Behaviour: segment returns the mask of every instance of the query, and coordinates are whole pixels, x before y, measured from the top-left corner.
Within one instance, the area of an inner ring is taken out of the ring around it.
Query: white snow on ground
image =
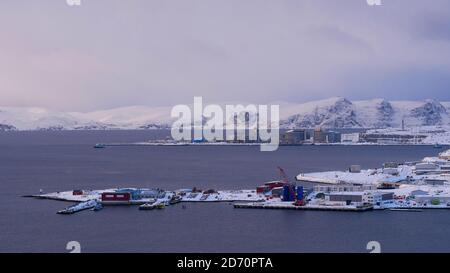
[[[432,144],[450,145],[450,126],[419,126],[417,127],[407,127],[403,130],[400,128],[394,128],[376,129],[368,130],[367,133],[372,133],[394,135],[421,135],[426,136],[421,143],[424,144],[429,144],[434,145]]]
[[[320,172],[299,174],[297,177],[298,180],[314,181],[317,182],[333,184],[337,184],[341,182],[359,184],[373,184],[381,182],[392,182],[399,181],[407,178],[407,176],[412,174],[412,169],[410,166],[402,165],[398,169],[399,175],[394,176],[387,174],[383,174],[382,169],[369,169],[363,170],[359,173],[352,173],[348,171],[336,171]]]
[[[255,193],[255,190],[231,190],[227,191],[219,191],[216,193],[209,194],[195,193],[189,193],[181,199],[182,201],[189,202],[197,202],[202,201],[206,202],[215,201],[260,201],[265,199],[263,195]]]
[[[220,201],[224,202],[241,201],[260,201],[266,199],[263,195],[255,193],[255,190],[228,190],[226,191],[219,191],[215,193],[208,194],[198,193],[188,193],[182,197],[182,202],[215,202]],[[115,189],[106,189],[100,190],[84,191],[84,195],[73,195],[73,191],[69,191],[57,192],[35,195],[35,197],[45,198],[49,199],[69,201],[78,202],[82,202],[90,200],[95,200],[100,201],[100,197],[103,192],[114,192],[117,188]],[[172,196],[173,196],[173,192],[166,192],[166,196],[159,201],[169,201]],[[134,203],[138,204],[146,201],[145,199],[141,199],[130,203]]]

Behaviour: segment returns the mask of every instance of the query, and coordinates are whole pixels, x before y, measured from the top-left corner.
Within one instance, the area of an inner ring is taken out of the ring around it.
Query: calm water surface
[[[277,179],[276,166],[283,166],[291,177],[301,172],[336,170],[343,170],[352,164],[360,164],[366,168],[376,168],[386,161],[409,161],[436,154],[438,150],[424,146],[311,146],[281,147],[277,152],[260,152],[258,147],[241,146],[159,147],[109,147],[105,149],[92,149],[93,144],[100,142],[129,142],[160,138],[167,135],[167,131],[68,131],[62,132],[0,132],[0,252],[66,252],[65,246],[68,241],[80,241],[83,252],[366,252],[367,241],[377,240],[381,243],[383,252],[450,252],[450,211],[439,210],[416,213],[382,211],[363,213],[235,209],[227,203],[201,204],[188,204],[185,210],[176,205],[159,211],[140,211],[135,207],[108,207],[98,212],[87,211],[68,216],[57,215],[56,211],[70,205],[70,203],[47,200],[38,200],[20,197],[21,195],[38,193],[40,188],[48,192],[75,189],[100,189],[110,187],[161,187],[167,189],[189,188],[195,186],[202,188],[229,189],[253,188],[265,181]]]

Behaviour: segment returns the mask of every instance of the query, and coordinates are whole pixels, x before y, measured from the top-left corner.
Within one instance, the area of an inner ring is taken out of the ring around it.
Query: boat
[[[58,211],[57,214],[72,214],[81,211],[95,208],[98,204],[99,203],[95,200],[87,200],[89,201],[82,202],[72,206],[70,206],[65,209]]]
[[[182,201],[182,197],[177,195],[177,196],[172,197],[169,201],[169,204],[172,205],[176,204]]]
[[[420,212],[424,211],[422,209],[408,208],[392,208],[388,210],[393,211],[400,211],[415,212]]]
[[[106,148],[106,145],[104,144],[98,143],[94,145],[94,148],[100,149],[101,148]]]
[[[165,208],[165,204],[163,203],[159,203],[154,206],[156,207],[154,208],[161,209]]]
[[[94,211],[99,211],[103,209],[103,205],[101,203],[97,203],[97,205],[91,209]]]
[[[433,147],[437,149],[442,149],[443,148],[442,145],[441,145],[437,143],[433,146]]]
[[[156,208],[157,207],[153,204],[155,203],[146,203],[144,204],[143,204],[139,206],[139,210],[152,210]]]

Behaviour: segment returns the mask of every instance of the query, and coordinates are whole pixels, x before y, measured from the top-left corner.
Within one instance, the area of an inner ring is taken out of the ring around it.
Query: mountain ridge
[[[325,99],[302,103],[280,102],[280,127],[285,129],[300,128],[382,128],[401,127],[403,121],[406,126],[429,126],[450,125],[450,102],[433,100],[407,101],[386,100],[381,98],[366,100],[351,100],[341,97],[333,97]],[[56,111],[40,107],[0,107],[0,131],[21,130],[94,130],[117,129],[148,129],[169,128],[174,119],[170,117],[171,107],[128,106],[113,109],[88,112],[68,112]]]

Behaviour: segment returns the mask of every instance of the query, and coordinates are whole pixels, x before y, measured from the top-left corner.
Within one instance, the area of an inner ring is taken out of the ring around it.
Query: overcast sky
[[[368,6],[365,0],[128,0],[83,0],[80,7],[67,6],[66,0],[0,0],[0,106],[40,106],[60,110],[83,111],[133,105],[168,106],[179,103],[192,103],[194,95],[202,95],[205,101],[240,101],[263,103],[279,100],[299,102],[336,96],[343,96],[352,99],[386,98],[399,100],[428,98],[450,100],[450,0],[382,0],[383,6]]]

